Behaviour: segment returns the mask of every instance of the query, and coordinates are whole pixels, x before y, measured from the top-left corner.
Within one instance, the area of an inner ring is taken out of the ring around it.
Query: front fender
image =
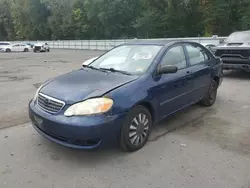
[[[157,101],[151,97],[150,96],[147,88],[147,84],[142,84],[141,80],[137,80],[115,90],[114,90],[106,95],[108,97],[112,98],[114,101],[114,105],[112,109],[112,114],[117,114],[129,112],[133,107],[142,104],[147,104],[147,106],[150,106],[153,117],[156,113],[157,109]]]

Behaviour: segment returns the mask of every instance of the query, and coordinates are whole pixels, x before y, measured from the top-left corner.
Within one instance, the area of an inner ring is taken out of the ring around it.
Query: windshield
[[[226,41],[229,43],[236,42],[241,42],[250,41],[250,32],[234,32],[236,33],[232,33],[228,38]]]
[[[137,75],[145,73],[148,69],[152,63],[154,59],[162,47],[163,46],[149,45],[124,45],[119,47],[118,47],[108,52],[93,62],[90,66],[100,69],[113,69],[126,72],[128,73]]]

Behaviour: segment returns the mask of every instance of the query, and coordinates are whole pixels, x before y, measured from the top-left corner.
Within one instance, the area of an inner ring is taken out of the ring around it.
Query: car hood
[[[66,102],[68,104],[72,104],[89,98],[102,96],[111,91],[132,81],[136,80],[140,76],[131,76],[125,75],[118,73],[104,72],[96,70],[88,69],[79,69],[81,70],[74,71],[70,73],[60,76],[52,80],[47,82],[42,88],[40,92],[47,95]]]
[[[249,42],[237,41],[232,41],[234,42],[223,43],[217,46],[216,49],[249,49],[250,47],[250,40]]]
[[[44,45],[45,44],[38,43],[33,45],[39,47],[40,47]]]

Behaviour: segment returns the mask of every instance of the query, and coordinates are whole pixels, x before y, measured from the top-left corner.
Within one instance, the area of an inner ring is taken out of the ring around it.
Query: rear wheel
[[[29,51],[26,47],[24,50],[24,52],[28,52]]]
[[[142,148],[147,142],[151,131],[152,125],[152,118],[150,113],[145,107],[141,106],[137,106],[130,111],[122,127],[120,138],[120,144],[121,148],[125,151],[131,152],[136,151]]]
[[[213,105],[215,102],[217,97],[217,93],[218,85],[216,81],[214,80],[212,80],[212,81],[207,92],[205,96],[201,101],[201,103],[200,101],[201,105],[209,107]]]
[[[11,52],[11,50],[10,49],[6,49],[6,52]]]

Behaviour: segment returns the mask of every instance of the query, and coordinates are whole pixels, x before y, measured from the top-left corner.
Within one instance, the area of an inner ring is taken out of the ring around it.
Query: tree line
[[[153,38],[176,37],[186,37],[209,36],[213,35],[226,36],[234,31],[250,29],[250,0],[0,0],[0,40],[53,40],[80,39],[84,40],[89,39],[109,39],[132,38]]]

